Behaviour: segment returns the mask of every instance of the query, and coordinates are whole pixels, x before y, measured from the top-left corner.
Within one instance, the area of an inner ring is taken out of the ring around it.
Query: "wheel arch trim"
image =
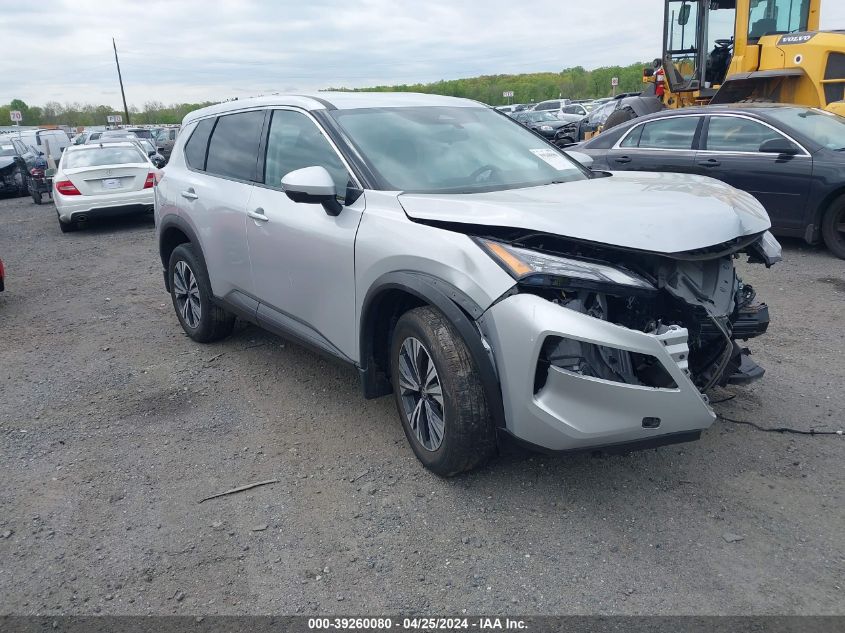
[[[376,280],[367,292],[362,305],[359,327],[360,370],[362,387],[365,398],[373,398],[392,393],[392,388],[379,373],[375,357],[375,331],[380,299],[387,293],[394,290],[403,292],[439,310],[462,337],[478,370],[480,379],[486,396],[491,416],[497,428],[505,428],[506,424],[500,383],[492,354],[482,341],[482,335],[474,322],[485,312],[480,306],[462,291],[447,282],[427,274],[411,271],[398,271],[384,274]]]
[[[169,261],[165,261],[164,244],[163,236],[171,229],[177,229],[187,237],[189,242],[196,247],[195,252],[202,262],[207,271],[207,265],[205,260],[200,241],[196,232],[190,224],[185,219],[175,215],[167,215],[161,222],[158,229],[158,247],[160,259],[162,263],[165,286],[168,292],[170,292],[170,287],[167,272]]]

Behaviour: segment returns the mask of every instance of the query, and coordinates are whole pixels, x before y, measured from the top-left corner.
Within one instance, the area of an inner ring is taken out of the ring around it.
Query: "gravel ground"
[[[363,401],[354,372],[250,326],[239,324],[232,338],[204,347],[183,336],[164,290],[149,218],[95,224],[84,232],[60,235],[52,205],[36,206],[27,198],[0,200],[0,255],[7,265],[7,291],[0,295],[0,610],[16,614],[244,614],[299,613],[716,614],[845,614],[843,547],[843,436],[787,436],[719,420],[699,442],[615,457],[547,457],[512,451],[478,472],[444,481],[422,469],[406,444],[391,398]],[[771,306],[773,321],[769,334],[750,345],[769,374],[758,384],[714,393],[720,413],[767,427],[837,430],[845,427],[845,262],[796,242],[787,242],[784,262],[772,269],[742,265],[745,277]],[[278,483],[198,504],[203,497],[243,484],[272,478]]]

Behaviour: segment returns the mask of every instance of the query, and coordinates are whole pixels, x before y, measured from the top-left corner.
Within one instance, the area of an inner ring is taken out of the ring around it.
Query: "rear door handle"
[[[712,158],[705,161],[700,161],[698,164],[705,167],[717,167],[721,165],[720,161],[716,159]]]
[[[269,221],[269,219],[264,213],[264,208],[258,208],[252,211],[247,211],[247,215],[251,218],[255,220],[265,222]]]
[[[615,162],[624,164],[632,162],[631,158],[627,156],[623,156],[618,158],[617,159],[616,157]]]
[[[197,195],[193,189],[194,188],[189,188],[189,189],[181,192],[181,196],[186,199],[193,200],[198,199],[199,196]]]

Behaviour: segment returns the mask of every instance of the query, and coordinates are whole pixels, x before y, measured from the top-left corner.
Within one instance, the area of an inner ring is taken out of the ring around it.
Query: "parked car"
[[[600,131],[628,121],[634,117],[647,115],[663,109],[663,103],[656,97],[625,93],[596,106],[587,116],[568,126],[560,129],[554,140],[560,146],[564,146],[582,141]]]
[[[123,142],[111,142],[69,147],[63,156],[53,179],[53,196],[62,233],[71,231],[90,218],[148,212],[152,210],[154,199],[153,191],[157,170],[145,155],[136,141],[127,140]]]
[[[12,136],[22,142],[25,146],[34,148],[37,152],[43,152],[45,156],[49,154],[55,161],[59,160],[64,150],[70,143],[70,138],[62,129],[24,129],[18,132],[14,132],[6,136]],[[5,138],[0,135],[0,139]]]
[[[603,133],[578,148],[593,157],[598,169],[646,171],[670,171],[710,176],[754,195],[768,211],[776,234],[802,238],[811,244],[821,239],[834,254],[845,259],[845,118],[812,108],[775,104],[745,104],[665,111],[635,120]]]
[[[539,102],[533,108],[534,111],[546,111],[554,113],[556,116],[563,113],[563,108],[570,104],[572,100],[566,99],[553,99]]]
[[[600,128],[615,109],[618,104],[614,101],[608,101],[594,108],[586,117],[582,117],[574,121],[571,121],[557,129],[553,139],[555,143],[560,146],[565,146],[583,141],[586,135],[594,132]]]
[[[164,128],[159,131],[155,139],[155,143],[158,151],[166,160],[169,160],[175,141],[179,133],[179,129],[172,127],[170,128]]]
[[[133,134],[130,136],[117,136],[104,138],[89,144],[107,145],[129,141],[135,143],[147,156],[152,164],[159,169],[165,166],[166,162],[163,156],[159,154],[152,142],[144,138],[138,138]]]
[[[27,146],[15,136],[7,135],[0,135],[0,194],[27,195],[28,191],[27,180],[27,175],[34,166],[39,153],[35,148]]]
[[[528,128],[549,139],[553,139],[558,131],[570,121],[560,119],[553,112],[546,112],[526,111],[517,113],[512,118]],[[575,115],[567,115],[570,119]]]
[[[407,439],[421,463],[438,474],[449,475],[472,468],[493,455],[498,437],[513,436],[529,445],[560,451],[621,445],[625,450],[694,439],[716,419],[703,393],[715,385],[756,377],[763,373],[734,342],[764,333],[769,309],[754,302],[754,290],[737,278],[733,255],[742,252],[770,266],[780,258],[765,211],[753,197],[714,180],[679,174],[595,174],[537,135],[472,100],[407,93],[319,93],[315,96],[281,95],[227,102],[189,113],[156,194],[156,234],[165,283],[184,333],[203,344],[229,336],[237,317],[298,341],[358,368],[365,397],[393,394]]]
[[[114,129],[112,130],[105,130],[98,134],[93,134],[86,140],[85,144],[95,144],[107,139],[114,139],[137,140],[139,137],[134,132],[122,129]]]
[[[576,115],[580,118],[588,115],[594,107],[592,103],[577,103],[573,102],[561,109],[562,114]]]
[[[155,137],[153,130],[146,128],[140,128],[136,127],[128,128],[121,128],[122,131],[134,133],[136,137],[145,139],[153,141]]]

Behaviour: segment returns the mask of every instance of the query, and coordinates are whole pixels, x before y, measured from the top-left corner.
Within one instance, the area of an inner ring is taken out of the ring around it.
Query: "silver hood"
[[[678,253],[718,245],[740,237],[760,233],[770,228],[771,224],[765,208],[752,196],[711,178],[682,174],[639,172],[616,172],[611,176],[567,183],[494,192],[469,194],[399,194],[399,200],[408,216],[415,219],[454,223],[520,228],[620,247],[660,253]]]

